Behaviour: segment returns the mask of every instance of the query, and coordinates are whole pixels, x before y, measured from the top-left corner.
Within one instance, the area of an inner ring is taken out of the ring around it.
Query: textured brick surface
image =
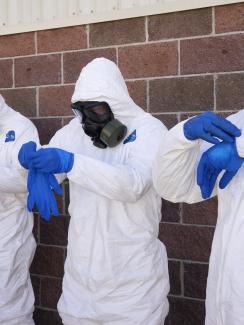
[[[204,325],[205,310],[204,303],[203,301],[196,301],[188,299],[187,300],[180,298],[170,298],[170,312],[165,324],[166,325]]]
[[[199,73],[218,72],[235,71],[244,70],[244,35],[229,35],[224,37],[222,36],[217,37],[188,40],[181,41],[181,73],[186,74]]]
[[[150,112],[166,112],[195,111],[199,111],[213,109],[214,101],[214,85],[212,76],[207,76],[203,77],[177,78],[170,78],[154,80],[150,81],[149,85],[150,97],[149,108]]]
[[[160,226],[159,237],[166,246],[168,253],[168,257],[172,258],[202,261],[207,262],[209,258],[214,229],[209,227],[205,227],[189,226],[174,224],[165,223],[161,223]]]
[[[38,213],[33,213],[34,222],[33,233],[35,239],[37,243],[38,245],[40,241],[39,240],[39,217]]]
[[[71,109],[71,98],[74,90],[74,86],[57,86],[52,87],[41,87],[39,91],[39,115],[42,116],[68,116],[73,115],[73,113]]]
[[[215,28],[217,33],[231,32],[234,31],[243,31],[244,29],[244,3],[240,3],[238,4],[216,7],[215,10],[215,18],[216,26]]]
[[[45,310],[37,308],[34,313],[34,317],[35,325],[63,325],[62,321],[57,312],[53,311]]]
[[[65,216],[61,216],[57,217],[52,217],[50,221],[47,223],[46,221],[40,220],[40,241],[42,244],[66,246],[67,244],[68,229],[69,221],[69,217]]]
[[[103,57],[104,57],[113,61],[116,62],[116,50],[113,48],[109,48],[107,49],[90,50],[79,52],[69,53],[65,53],[64,56],[64,82],[67,83],[75,83],[78,78],[82,68],[92,60],[96,58]]]
[[[160,221],[167,222],[179,222],[180,220],[180,216],[181,212],[180,209],[180,205],[176,203],[172,203],[163,199],[162,200],[162,210],[161,208],[162,214],[162,220]]]
[[[31,121],[35,124],[36,128],[37,127],[41,144],[48,144],[50,140],[56,132],[56,131],[60,129],[62,125],[62,121],[61,118],[44,118],[42,119],[35,119]]]
[[[184,295],[188,297],[196,298],[205,299],[206,295],[206,288],[208,269],[208,265],[204,264],[186,263],[184,263]]]
[[[33,289],[35,296],[35,305],[39,305],[40,303],[40,287],[41,289],[40,285],[41,281],[39,277],[31,275],[33,276],[31,276],[31,280],[33,288]]]
[[[38,246],[36,252],[31,268],[31,273],[36,274],[42,275],[46,275],[58,277],[62,277],[63,275],[64,252],[64,249],[62,248],[46,246]]]
[[[58,29],[46,30],[37,32],[37,50],[39,53],[48,52],[53,52],[69,50],[75,50],[82,49],[87,47],[87,39],[86,30],[84,26],[77,26],[71,27]]]
[[[169,261],[168,268],[169,268],[170,286],[170,294],[179,295],[181,294],[181,263],[177,261]]]
[[[244,98],[243,94],[244,84],[244,74],[242,73],[236,73],[238,74],[223,75],[219,75],[217,76],[216,85],[216,102],[217,110],[239,110],[244,108]]]
[[[1,60],[0,63],[0,74],[1,78],[0,79],[0,87],[3,88],[9,88],[13,86],[13,76],[12,72],[13,62],[14,61],[6,59],[8,60]]]
[[[41,281],[41,306],[43,307],[56,309],[57,308],[57,304],[62,292],[62,281],[61,279],[47,278],[42,278]]]
[[[146,81],[142,80],[139,80],[135,81],[128,81],[127,83],[127,87],[130,95],[136,104],[138,105],[145,110],[147,109],[147,88]]]
[[[36,89],[34,88],[25,88],[21,89],[14,89],[0,90],[0,92],[5,99],[6,103],[13,108],[22,114],[29,117],[36,116]]]
[[[108,22],[102,23],[92,24],[90,27],[90,47],[108,46],[112,45],[121,44],[141,42],[145,41],[145,20],[144,16],[139,18],[129,19]]]
[[[214,198],[209,200],[194,204],[183,204],[183,222],[186,223],[194,224],[211,225],[215,225],[217,220],[217,209],[218,203],[217,198]]]
[[[56,84],[61,82],[61,56],[58,54],[54,54],[52,55],[42,55],[42,56],[19,58],[15,60],[15,74],[16,86],[24,86],[41,85]]]
[[[139,78],[155,76],[176,75],[178,68],[177,42],[170,42],[168,43],[161,43],[144,45],[130,46],[119,48],[118,52],[119,58],[119,66],[125,78]]]
[[[172,38],[176,38],[210,34],[212,30],[212,17],[211,8],[204,8],[206,9],[195,10],[180,12],[158,15],[149,17],[149,40],[156,40]]]
[[[144,109],[148,109],[170,129],[179,121],[203,111],[216,109],[223,117],[244,107],[243,93],[244,79],[244,36],[243,3],[221,7],[211,8],[159,15],[145,18],[136,18],[93,25],[72,27],[37,32],[37,56],[33,44],[33,33],[0,37],[0,91],[10,105],[32,119],[39,131],[42,144],[48,143],[55,132],[70,121],[72,114],[70,107],[70,99],[77,79],[81,70],[88,62],[97,57],[106,57],[118,63],[124,75],[129,92],[134,101]],[[204,302],[208,262],[217,214],[217,198],[192,205],[163,201],[159,238],[165,243],[169,259],[169,269],[171,289],[170,302],[170,314],[165,325],[204,325]],[[31,269],[36,301],[35,321],[37,325],[62,325],[56,309],[57,301],[60,295],[64,261],[66,254],[68,223],[69,186],[66,180],[63,185],[64,197],[58,199],[58,206],[61,215],[57,218],[52,217],[49,223],[44,222],[35,212],[34,234],[38,244],[37,252]],[[211,29],[215,22],[216,33],[222,33],[215,36]],[[148,35],[144,29],[148,21]],[[215,11],[215,20],[210,17]],[[147,35],[149,43],[144,40]]]
[[[67,181],[65,184],[65,214],[68,214],[68,209],[70,201],[69,188],[69,184]]]
[[[9,35],[4,36],[0,36],[0,57],[8,57],[26,55],[34,54],[35,52],[34,33],[25,33],[21,34]]]
[[[196,115],[195,113],[182,113],[178,115],[180,116],[179,117],[180,121],[184,121]]]
[[[176,114],[154,114],[154,117],[158,118],[165,126],[169,129],[176,125],[178,122],[178,118]]]

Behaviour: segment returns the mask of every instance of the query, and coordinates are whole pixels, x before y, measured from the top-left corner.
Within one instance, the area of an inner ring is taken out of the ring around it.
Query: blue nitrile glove
[[[36,171],[35,169],[31,168],[29,171],[27,185],[29,193],[27,201],[27,207],[29,211],[33,211],[32,210],[35,204],[42,218],[49,222],[51,214],[55,216],[59,215],[58,209],[55,196],[54,195],[54,191],[59,195],[64,194],[56,179],[52,174],[42,173]]]
[[[31,166],[31,160],[32,154],[36,152],[36,148],[37,146],[35,142],[31,141],[22,145],[22,146],[18,154],[18,158],[20,163],[25,169],[29,169]]]
[[[235,137],[241,136],[241,131],[233,124],[229,121],[219,116],[212,112],[207,112],[201,114],[186,121],[183,127],[185,137],[189,140],[203,139],[208,142],[215,144],[219,143],[219,139],[228,142],[233,142]]]
[[[69,172],[72,168],[74,163],[74,154],[61,149],[55,148],[43,148],[39,150],[32,156],[31,160],[32,166],[38,170],[39,172],[52,173],[52,174],[57,173]]]
[[[197,172],[197,184],[201,187],[202,197],[205,199],[210,197],[216,182],[218,176],[222,170],[226,170],[220,181],[218,186],[222,189],[225,188],[236,174],[243,163],[244,159],[239,156],[237,151],[235,142],[230,143],[222,142],[212,147],[205,152],[202,156],[198,165]]]

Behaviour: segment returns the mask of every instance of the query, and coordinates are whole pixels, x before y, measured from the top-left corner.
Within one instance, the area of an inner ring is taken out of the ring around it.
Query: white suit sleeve
[[[240,157],[244,158],[244,128],[242,131],[243,134],[240,137],[236,138],[236,145],[238,153]]]
[[[212,145],[200,140],[191,141],[185,138],[183,130],[184,121],[172,128],[167,134],[157,154],[153,167],[153,179],[154,185],[158,193],[165,199],[172,202],[178,202],[195,203],[203,200],[201,193],[200,188],[197,184],[196,175],[196,170],[202,153]],[[216,186],[212,195],[213,197],[216,192]]]
[[[242,132],[241,136],[236,138],[236,146],[238,153],[240,157],[244,158],[244,109],[243,109],[238,112],[229,116],[227,119],[229,120],[239,128],[240,128]]]
[[[74,165],[72,169],[67,175],[70,180],[80,185],[86,189],[113,200],[129,202],[135,202],[141,198],[148,190],[152,185],[152,162],[157,151],[159,144],[163,137],[167,129],[160,123],[155,128],[149,124],[141,129],[140,130],[137,135],[137,139],[133,142],[121,145],[126,146],[131,146],[128,149],[128,155],[124,162],[120,164],[110,164],[83,155],[75,154]]]
[[[18,129],[17,132],[17,138],[13,144],[9,144],[11,147],[8,154],[10,163],[6,166],[0,164],[0,191],[10,193],[23,193],[27,192],[27,173],[28,171],[23,168],[19,163],[18,158],[18,154],[20,149],[23,144],[29,141],[33,141],[39,144],[39,139],[37,131],[34,125],[30,124],[26,127],[22,129],[24,130],[18,135]]]
[[[57,131],[55,135],[53,136],[48,145],[41,146],[43,147],[41,148],[49,147],[53,147],[62,148],[65,150],[70,151],[65,148],[63,148],[62,140],[62,135],[63,129],[59,129],[61,130]],[[66,173],[61,173],[59,174],[55,174],[55,176],[59,184],[61,184],[67,177]]]

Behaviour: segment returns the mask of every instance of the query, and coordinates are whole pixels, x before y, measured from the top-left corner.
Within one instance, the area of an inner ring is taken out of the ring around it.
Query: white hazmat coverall
[[[26,207],[27,185],[27,173],[21,166],[18,161],[18,153],[23,143],[31,141],[39,142],[37,131],[33,124],[26,118],[6,105],[2,96],[0,94],[0,325],[29,325],[34,324],[32,317],[34,301],[33,291],[29,274],[29,268],[32,261],[36,245],[32,232],[33,226],[33,214],[28,212]]]
[[[242,165],[237,174],[224,190],[219,189],[217,180],[212,196],[218,195],[218,219],[213,241],[209,267],[209,272],[207,284],[206,309],[205,325],[244,325],[244,165]],[[155,161],[153,172],[154,185],[160,195],[167,200],[174,202],[178,202],[195,203],[203,200],[198,186],[196,180],[196,169],[202,153],[211,145],[205,143],[201,140],[190,141],[185,138],[183,130],[184,121],[180,123],[169,131],[164,142],[161,146]],[[238,113],[233,115],[228,118],[231,122],[244,131],[244,109]],[[238,154],[244,158],[244,134],[236,138]]]
[[[161,122],[139,108],[131,99],[120,71],[114,63],[104,58],[94,60],[83,69],[76,84],[72,102],[83,101],[104,101],[109,104],[115,117],[128,127],[127,136],[134,132],[135,137],[127,143],[122,142],[113,148],[100,149],[94,146],[90,137],[85,134],[78,118],[74,118],[69,124],[57,132],[50,142],[50,147],[57,147],[74,153],[74,166],[67,176],[70,182],[70,201],[69,212],[71,216],[68,237],[68,246],[63,285],[63,292],[58,304],[58,309],[64,324],[149,325],[162,325],[168,312],[167,296],[169,289],[167,258],[165,247],[157,238],[161,212],[161,200],[152,186],[152,162],[161,141],[167,131]]]

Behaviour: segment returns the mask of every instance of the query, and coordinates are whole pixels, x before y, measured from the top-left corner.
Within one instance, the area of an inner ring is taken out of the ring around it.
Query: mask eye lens
[[[102,105],[100,105],[90,108],[91,111],[98,115],[102,115],[109,112],[108,108]]]

